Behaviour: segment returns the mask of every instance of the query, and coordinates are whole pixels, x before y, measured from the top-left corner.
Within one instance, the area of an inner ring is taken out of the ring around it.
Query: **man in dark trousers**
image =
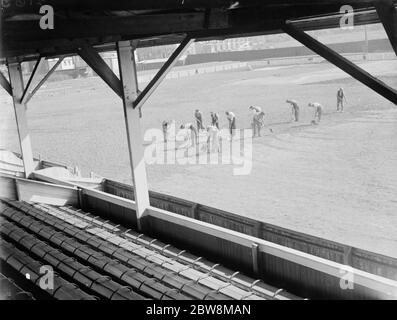
[[[212,126],[216,126],[219,131],[219,114],[214,112],[209,113],[211,114],[211,124]]]
[[[292,121],[298,122],[299,120],[299,106],[296,100],[286,100],[286,102],[290,104],[292,107],[292,114],[293,118]]]
[[[227,111],[226,113],[225,111],[228,120],[229,122],[229,131],[231,135],[232,139],[235,133],[236,125],[236,117],[234,113],[229,111]]]
[[[167,143],[168,139],[168,137],[170,133],[169,131],[175,126],[175,121],[173,120],[167,121],[169,120],[164,120],[162,123],[162,128],[164,140],[164,143]]]
[[[320,123],[323,112],[323,107],[320,103],[316,102],[312,103],[309,103],[308,106],[312,108],[314,108],[314,117],[311,123],[316,125]]]
[[[164,139],[164,143],[167,143],[168,133],[168,131],[170,124],[168,121],[163,121],[162,126],[163,135]]]
[[[337,92],[337,112],[343,112],[344,108],[344,102],[348,102],[347,101],[343,88],[339,88],[339,90]]]
[[[198,132],[194,126],[190,123],[187,123],[180,126],[180,129],[186,129],[186,136],[185,138],[190,140],[193,146],[199,143],[199,136]]]
[[[203,122],[202,118],[202,114],[197,108],[195,111],[195,117],[197,125],[197,131],[199,132],[200,130],[204,130]]]

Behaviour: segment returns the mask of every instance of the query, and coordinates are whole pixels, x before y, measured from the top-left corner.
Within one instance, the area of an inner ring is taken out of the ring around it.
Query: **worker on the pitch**
[[[192,123],[185,123],[187,124],[182,124],[180,127],[180,129],[186,129],[187,131],[186,138],[189,139],[189,137],[193,145],[198,144],[198,140],[199,136],[198,137],[198,132],[195,127],[194,127]]]
[[[309,103],[308,106],[314,108],[315,112],[314,113],[314,117],[311,123],[314,124],[318,124],[320,123],[323,111],[323,108],[321,104],[316,102],[312,103]]]
[[[204,130],[202,113],[197,109],[195,111],[195,116],[197,127],[197,131],[199,132],[200,130]]]
[[[253,136],[254,138],[257,134],[258,137],[261,137],[261,130],[265,125],[265,114],[262,110],[261,112],[255,114],[253,118],[253,126],[254,130],[253,132]],[[272,133],[272,129],[268,129],[271,131]]]
[[[348,103],[347,102],[346,96],[342,87],[338,89],[337,94],[337,112],[343,112],[344,110],[344,102]]]
[[[233,137],[235,133],[236,125],[236,117],[234,113],[229,111],[226,111],[225,113],[227,117],[229,124],[229,130],[231,137]]]
[[[264,118],[265,114],[264,113],[260,107],[252,106],[251,107],[250,105],[249,110],[253,112],[252,126],[253,130],[253,136],[254,138],[257,134],[260,138],[261,134],[261,130],[264,125]]]
[[[286,100],[286,102],[290,104],[292,108],[292,121],[298,122],[299,120],[299,115],[300,111],[299,106],[296,100],[292,100],[292,99],[290,100]]]
[[[164,143],[167,143],[170,131],[175,125],[175,121],[173,120],[169,120],[171,121],[164,120],[162,124],[162,128],[164,140]]]
[[[164,120],[162,123],[162,129],[164,141],[164,143],[167,143],[168,133],[169,122]]]
[[[170,122],[165,120],[164,120],[162,124],[162,128],[164,140],[164,143],[167,143],[168,135],[168,131],[170,126]]]
[[[215,112],[212,112],[210,113],[211,117],[211,126],[216,126],[219,131],[219,114]]]
[[[208,153],[213,152],[220,152],[220,140],[219,129],[217,126],[213,125],[209,126],[207,126],[207,151]]]
[[[262,108],[257,106],[250,106],[249,108],[250,112],[251,110],[254,114],[262,112]]]

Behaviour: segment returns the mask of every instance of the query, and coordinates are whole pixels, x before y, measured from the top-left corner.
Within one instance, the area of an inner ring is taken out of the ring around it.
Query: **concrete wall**
[[[205,63],[217,61],[251,61],[269,59],[283,57],[295,57],[313,55],[314,53],[309,49],[303,46],[297,46],[295,47],[291,47],[268,49],[259,50],[239,51],[224,52],[203,54],[189,55],[186,60],[185,64],[190,64]],[[358,41],[356,42],[340,43],[330,44],[329,47],[334,50],[340,53],[364,53],[365,41]],[[378,39],[374,40],[369,40],[369,52],[393,52],[393,50],[388,39]]]
[[[274,58],[257,61],[253,61],[248,63],[249,66],[255,69],[258,68],[263,68],[271,66],[295,65],[298,64],[305,64],[322,63],[326,61],[325,59],[319,56],[315,55],[310,55],[308,56],[294,57]],[[382,52],[378,53],[369,53],[365,55],[363,53],[355,54],[343,54],[343,56],[353,62],[370,61],[389,60],[393,60],[397,59],[396,55],[392,52]]]
[[[192,76],[200,74],[211,73],[226,71],[235,70],[245,68],[248,66],[247,62],[233,62],[229,63],[225,63],[217,65],[208,66],[196,65],[198,66],[193,65],[186,68],[180,69],[176,68],[171,71],[167,74],[166,79],[178,79]],[[156,72],[150,72],[152,73],[139,74],[139,81],[148,82],[152,79]]]
[[[189,66],[186,66],[182,69],[175,68],[167,74],[166,79],[178,79],[201,74],[211,73],[252,68],[254,69],[259,68],[263,68],[271,66],[283,66],[301,64],[324,63],[326,60],[319,56],[311,54],[312,55],[306,55],[286,57],[261,58],[254,61],[232,62],[228,63],[224,62],[222,64],[216,65],[205,66],[198,64],[193,64]],[[342,55],[353,62],[358,62],[366,60],[370,61],[389,60],[397,59],[394,52],[375,52],[367,54],[357,53],[347,53]],[[139,74],[139,80],[143,82],[148,82],[152,79],[156,72],[154,72]]]

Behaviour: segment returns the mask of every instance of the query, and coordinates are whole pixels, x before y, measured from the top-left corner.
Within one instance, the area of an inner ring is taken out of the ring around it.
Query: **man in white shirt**
[[[195,118],[197,126],[197,131],[199,132],[200,130],[204,130],[202,113],[197,109],[195,111]]]
[[[191,139],[191,140],[193,144],[198,144],[198,133],[196,129],[193,125],[192,123],[187,123],[180,126],[180,129],[186,129],[187,131],[186,139],[187,138],[189,138],[189,134]]]
[[[259,138],[260,136],[261,138],[261,130],[265,125],[265,113],[263,112],[259,112],[254,115],[253,122],[253,128],[254,128],[253,132],[253,136],[254,138],[257,134]],[[272,129],[268,129],[271,131],[272,133]]]
[[[164,120],[162,124],[162,128],[164,140],[165,145],[167,143],[169,138],[170,138],[170,134],[172,134],[172,132],[175,136],[175,120]]]
[[[219,114],[215,112],[211,112],[210,115],[211,113],[211,125],[214,126],[216,126],[219,130]]]
[[[343,88],[339,88],[339,90],[337,92],[337,112],[343,112],[344,108],[344,102],[347,102],[346,96],[344,92]]]
[[[250,105],[249,110],[253,112],[252,126],[253,130],[253,136],[254,138],[257,134],[260,138],[261,134],[261,130],[263,126],[264,128],[264,119],[265,113],[263,112],[261,107],[255,106],[251,106]]]
[[[257,106],[251,106],[250,105],[249,110],[254,112],[255,113],[253,114],[258,113],[262,112],[262,108]]]
[[[229,130],[232,137],[233,137],[235,132],[236,126],[236,117],[234,113],[229,111],[226,111],[226,115],[229,122]]]
[[[315,112],[314,113],[314,117],[312,121],[312,124],[318,124],[320,123],[323,111],[323,108],[321,104],[317,102],[313,102],[315,103],[309,103],[308,106],[314,108]]]
[[[299,120],[299,106],[296,100],[286,100],[286,102],[290,104],[292,107],[292,121],[298,122]]]
[[[163,135],[164,139],[164,143],[167,143],[168,137],[168,130],[170,125],[169,121],[163,121],[162,126]]]
[[[210,125],[212,126],[207,126],[207,151],[208,153],[213,152],[220,152],[220,146],[219,139],[220,141],[219,133],[219,129],[214,125]]]

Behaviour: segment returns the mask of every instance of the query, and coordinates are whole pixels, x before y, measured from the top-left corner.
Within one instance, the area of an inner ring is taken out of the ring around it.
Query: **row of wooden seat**
[[[62,300],[95,300],[95,297],[81,290],[72,283],[64,279],[55,272],[52,276],[53,282],[47,291],[40,288],[40,281],[43,275],[40,270],[42,270],[43,264],[33,258],[25,252],[20,250],[14,245],[3,238],[1,242],[0,259],[3,266],[2,269],[5,269],[19,275],[19,278],[28,278],[29,280],[35,287],[32,297],[36,294],[40,297],[48,299],[52,298]],[[15,296],[15,300],[22,297]],[[2,226],[0,230],[4,230]]]
[[[54,247],[45,242],[40,240],[34,235],[19,227],[3,218],[0,217],[0,222],[2,226],[0,231],[3,238],[17,244],[32,255],[41,260],[48,265],[53,266],[55,270],[68,279],[72,281],[85,291],[90,293],[98,297],[106,299],[125,300],[134,300],[143,299],[143,296],[137,294],[128,288],[114,281],[109,277],[80,262],[73,256],[66,255],[63,251]],[[43,229],[41,234],[45,233]]]
[[[257,295],[250,291],[242,290],[234,285],[229,281],[222,281],[213,277],[211,273],[207,272],[199,272],[190,264],[182,264],[174,261],[149,246],[139,245],[131,243],[131,239],[123,239],[119,237],[120,231],[118,235],[107,232],[105,228],[110,228],[111,223],[91,219],[92,228],[87,228],[87,224],[80,220],[67,215],[63,217],[64,221],[72,221],[76,226],[84,228],[89,233],[84,235],[80,232],[73,231],[69,232],[83,241],[96,241],[91,237],[94,233],[100,244],[94,244],[95,247],[101,250],[105,253],[122,261],[151,275],[156,277],[158,281],[165,282],[163,281],[171,282],[174,288],[191,296],[195,299],[242,299],[246,298],[255,299],[264,299],[264,297]],[[58,216],[54,224],[61,225],[63,224],[58,220],[62,215],[59,208],[47,207],[49,214]],[[42,214],[42,210],[37,212],[30,207],[29,214]],[[70,229],[75,227],[69,225],[65,228]],[[24,204],[17,203],[19,207]],[[151,243],[154,243],[153,238]]]
[[[122,284],[130,287],[135,291],[140,292],[146,296],[157,299],[188,299],[188,296],[171,291],[172,288],[167,287],[162,284],[143,274],[136,269],[125,265],[114,259],[109,258],[100,252],[71,237],[69,237],[62,232],[58,232],[53,228],[47,226],[27,216],[23,217],[24,213],[18,212],[11,215],[13,216],[8,218],[28,231],[36,234],[52,246],[62,250],[70,256],[85,262],[85,264],[94,269],[115,279]],[[5,230],[9,227],[14,232],[11,236],[16,242],[18,239],[15,233],[21,231],[16,227],[12,227],[10,223],[4,222]],[[57,267],[62,271],[67,273],[70,264],[66,265],[62,263]],[[30,241],[33,236],[29,236],[21,240],[21,245],[25,245],[25,242]],[[111,293],[101,295],[107,299]],[[32,247],[32,252],[36,253],[36,247]],[[140,267],[143,268],[147,267],[147,264]],[[84,273],[89,275],[91,271]],[[28,245],[26,244],[27,249],[29,249]],[[95,275],[93,274],[93,280]]]
[[[0,273],[0,300],[35,300],[35,299],[31,293],[25,291],[21,288],[11,279]]]
[[[41,204],[32,204],[18,201],[2,200],[0,204],[1,235],[7,241],[13,243],[42,263],[51,265],[61,276],[77,286],[89,295],[104,299],[157,299],[176,300],[197,299],[201,300],[254,299],[293,299],[297,297],[228,269],[156,240],[95,216],[70,207],[57,207]]]
[[[174,273],[165,270],[155,263],[150,263],[146,260],[127,252],[122,252],[121,248],[90,234],[83,230],[79,230],[64,221],[60,221],[56,218],[49,216],[43,212],[30,207],[29,214],[35,215],[35,219],[18,210],[6,210],[1,214],[13,222],[45,239],[53,245],[57,246],[61,246],[62,250],[69,252],[82,261],[84,261],[102,271],[154,299],[228,299],[228,297],[220,293],[215,293],[201,285],[196,283],[189,283],[190,281]]]
[[[110,221],[106,221],[98,216],[81,211],[72,207],[55,207],[43,204],[34,204],[35,207],[52,213],[62,219],[66,219],[72,221],[78,225],[89,223],[108,231],[97,234],[105,238],[109,238],[115,243],[122,243],[122,246],[134,250],[133,246],[126,244],[131,242],[141,247],[148,248],[161,254],[160,258],[163,257],[165,262],[171,259],[174,265],[163,264],[174,271],[186,276],[191,276],[191,279],[196,279],[210,274],[209,278],[216,279],[214,286],[226,286],[232,283],[231,290],[233,287],[242,289],[245,293],[242,292],[244,299],[255,299],[260,298],[280,300],[303,299],[284,290],[267,284],[262,281],[253,279],[242,274],[237,271],[233,271],[221,265],[212,262],[202,257],[196,256],[185,250],[181,250],[175,247],[158,240],[125,228]],[[236,299],[241,299],[238,293],[230,296]],[[190,271],[186,265],[192,266]],[[222,291],[229,290],[227,288]]]

